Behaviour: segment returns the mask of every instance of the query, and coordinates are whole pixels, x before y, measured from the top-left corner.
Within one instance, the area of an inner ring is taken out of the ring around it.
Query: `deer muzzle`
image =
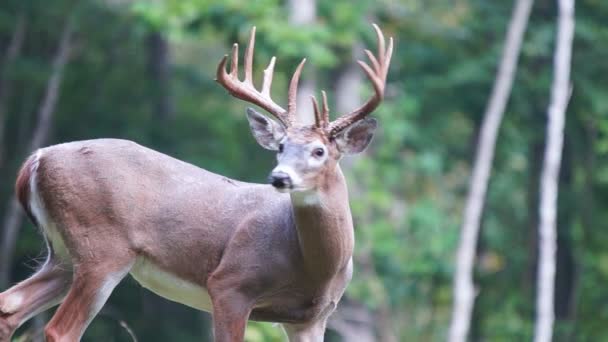
[[[293,188],[293,184],[292,177],[287,173],[283,171],[274,171],[270,174],[269,179],[269,181],[272,186],[279,190],[288,190]]]

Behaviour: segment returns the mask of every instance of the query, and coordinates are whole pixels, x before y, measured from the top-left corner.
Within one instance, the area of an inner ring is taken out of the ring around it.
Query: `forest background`
[[[389,75],[385,101],[374,115],[381,122],[379,131],[366,154],[344,160],[356,229],[355,275],[341,306],[330,323],[329,341],[352,340],[352,336],[383,341],[438,341],[446,338],[451,318],[455,258],[466,195],[483,112],[492,87],[513,5],[513,1],[456,0],[331,0],[282,1],[206,0],[95,0],[77,1],[5,0],[0,5],[0,216],[0,256],[0,289],[28,276],[42,258],[43,243],[39,233],[21,214],[15,216],[11,199],[17,169],[34,147],[75,140],[108,137],[127,138],[212,171],[241,180],[264,183],[275,156],[259,148],[250,135],[245,118],[245,104],[231,97],[213,80],[217,63],[233,42],[245,43],[250,27],[257,25],[255,72],[258,81],[265,63],[275,54],[278,59],[273,98],[285,99],[287,81],[301,56],[309,59],[302,77],[304,91],[328,89],[332,113],[346,112],[365,100],[371,89],[354,61],[362,56],[362,46],[376,46],[371,21],[395,38],[396,47]],[[470,335],[472,340],[509,341],[531,340],[534,330],[538,238],[539,186],[552,75],[557,9],[555,0],[536,0],[532,9],[511,94],[499,133],[475,261],[476,300]],[[568,106],[561,173],[559,177],[557,273],[555,283],[555,341],[608,341],[608,290],[608,229],[608,2],[600,0],[578,0],[572,64],[572,95]],[[210,316],[161,299],[129,279],[122,283],[85,335],[84,341],[131,341],[125,323],[141,341],[210,341]],[[282,340],[282,331],[271,324],[252,323],[247,330],[247,341]],[[18,335],[36,338],[48,313],[20,329]]]

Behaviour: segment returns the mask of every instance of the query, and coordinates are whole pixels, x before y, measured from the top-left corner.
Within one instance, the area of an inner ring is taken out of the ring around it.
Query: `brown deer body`
[[[45,330],[47,341],[77,341],[119,282],[129,273],[143,286],[166,298],[213,314],[215,341],[242,341],[247,319],[282,322],[291,341],[322,341],[327,318],[333,312],[351,277],[354,234],[346,184],[338,163],[341,154],[360,152],[368,144],[376,125],[374,120],[361,118],[377,106],[382,97],[392,44],[387,51],[378,28],[380,61],[371,55],[373,70],[366,65],[364,69],[374,84],[376,94],[360,109],[329,124],[325,96],[322,114],[315,106],[316,125],[302,126],[292,121],[300,64],[290,88],[289,111],[284,111],[270,100],[269,91],[272,68],[267,69],[263,90],[260,94],[251,85],[251,61],[253,49],[253,33],[247,53],[245,82],[236,81],[237,60],[233,59],[231,75],[224,72],[224,58],[218,69],[218,81],[234,95],[260,106],[276,116],[278,123],[250,109],[248,118],[256,140],[265,148],[278,150],[278,165],[271,174],[271,185],[245,183],[223,177],[125,140],[105,139],[67,143],[38,150],[24,163],[16,184],[17,196],[31,219],[44,233],[49,251],[48,259],[39,271],[31,277],[0,294],[0,342],[8,341],[16,328],[34,315],[62,303]]]

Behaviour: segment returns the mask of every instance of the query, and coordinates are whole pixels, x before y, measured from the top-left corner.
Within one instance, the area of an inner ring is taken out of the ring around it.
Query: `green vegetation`
[[[459,0],[380,0],[318,0],[316,22],[304,28],[290,25],[284,1],[140,0],[35,1],[5,0],[0,6],[0,56],[5,56],[19,18],[25,18],[25,32],[22,49],[13,61],[0,60],[0,77],[5,78],[4,133],[0,146],[0,214],[8,210],[16,172],[26,155],[64,22],[73,16],[75,31],[71,57],[66,66],[47,144],[101,137],[124,137],[231,178],[263,183],[274,162],[272,154],[257,147],[245,121],[245,104],[232,98],[213,81],[216,64],[234,41],[245,42],[250,26],[257,25],[256,78],[272,55],[279,57],[272,95],[281,104],[286,97],[287,81],[300,57],[309,57],[303,78],[316,74],[317,90],[329,89],[330,107],[334,109],[336,80],[352,58],[351,48],[360,42],[374,47],[374,36],[369,24],[373,20],[397,40],[384,104],[375,112],[381,127],[367,154],[345,161],[357,236],[354,278],[347,291],[348,307],[371,314],[372,329],[385,333],[389,328],[399,341],[439,341],[445,338],[451,313],[453,264],[472,158],[481,117],[493,81],[512,5],[511,1]],[[555,1],[537,0],[532,13],[513,90],[500,133],[483,221],[476,267],[476,282],[479,288],[471,331],[473,340],[502,341],[527,341],[533,336],[538,212],[538,186],[551,78],[556,10]],[[579,0],[577,6],[572,74],[573,92],[567,114],[564,156],[560,178],[555,341],[608,341],[608,290],[608,247],[608,169],[608,1]],[[118,323],[125,320],[141,341],[198,341],[209,338],[209,316],[158,298],[129,279],[119,286],[104,310],[87,331],[84,341],[130,341],[129,335]],[[13,282],[27,277],[40,259],[43,243],[37,230],[26,221],[18,239],[10,278]],[[254,323],[247,332],[247,341],[280,341],[283,332],[270,324]],[[169,78],[157,72],[155,38],[169,42]],[[355,96],[366,97],[370,90],[367,84]],[[340,340],[333,331],[330,340]]]

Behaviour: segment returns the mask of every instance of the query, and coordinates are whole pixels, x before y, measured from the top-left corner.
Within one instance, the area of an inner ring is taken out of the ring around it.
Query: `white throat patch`
[[[297,206],[319,206],[322,204],[321,199],[317,191],[310,190],[312,191],[295,191],[290,193],[293,204]]]

